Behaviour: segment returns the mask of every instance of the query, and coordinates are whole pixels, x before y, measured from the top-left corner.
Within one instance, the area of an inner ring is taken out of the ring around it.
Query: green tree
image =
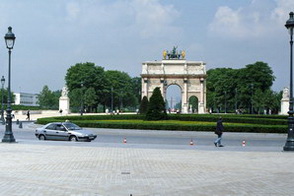
[[[136,97],[137,101],[137,103],[140,103],[141,101],[141,91],[142,87],[141,82],[141,77],[134,77],[134,79],[133,77],[131,81],[132,85],[132,92],[135,97]]]
[[[76,107],[80,101],[81,92],[79,93],[77,92],[82,90],[84,94],[89,88],[93,88],[95,92],[96,97],[95,100],[94,98],[95,102],[91,107],[97,107],[99,103],[103,103],[105,100],[105,94],[107,91],[107,86],[109,86],[108,82],[105,76],[105,72],[103,67],[97,66],[93,63],[88,62],[86,63],[78,63],[68,69],[65,78],[66,84],[69,90],[69,96],[71,99],[71,103],[74,103],[73,106]]]
[[[7,89],[3,89],[3,103],[4,105],[7,104],[8,94],[8,90]],[[12,97],[12,101],[10,102],[14,103],[15,96],[14,95],[12,91],[11,93]],[[2,100],[2,89],[0,92],[0,97]]]
[[[113,103],[114,109],[117,108],[122,109],[124,105],[125,106],[130,106],[135,107],[139,104],[138,103],[136,96],[139,93],[134,93],[132,79],[127,73],[115,70],[109,70],[105,72],[105,75],[108,81],[109,85],[107,88],[107,92],[106,96],[109,99],[105,99],[105,102],[106,106],[111,107],[111,98],[113,95]]]
[[[74,88],[76,89],[71,90],[69,94],[68,95],[70,99],[70,105],[72,112],[79,112],[81,106],[82,90],[78,88]]]
[[[224,112],[225,106],[227,106],[227,108],[232,108],[234,104],[234,99],[237,86],[237,82],[236,79],[237,75],[237,71],[233,69],[229,68],[219,68],[215,69],[212,69],[207,72],[207,107],[214,109],[212,110],[220,109],[222,108]]]
[[[207,71],[207,107],[215,109],[219,109],[224,112],[226,106],[228,111],[233,111],[237,108],[241,108],[249,112],[250,112],[252,103],[256,113],[261,108],[265,107],[264,102],[260,96],[266,92],[271,91],[271,87],[275,78],[271,69],[266,63],[262,62],[256,62],[256,63],[247,65],[243,68],[239,69],[223,68],[212,69]],[[274,96],[274,92],[268,95],[270,96]],[[257,97],[253,98],[255,94]]]
[[[276,114],[279,112],[280,108],[280,101],[282,98],[282,91],[281,93],[277,93],[271,90],[267,90],[264,92],[260,91],[262,90],[257,90],[253,96],[253,105],[255,109],[255,112],[259,113],[259,114],[264,112],[265,109],[268,114],[270,109],[274,115],[274,113]]]
[[[191,108],[193,112],[197,109],[198,111],[198,101],[197,97],[193,96],[189,98],[189,107],[192,106],[192,108]]]
[[[161,93],[161,91],[159,87],[156,87],[153,91],[153,93],[150,99],[148,107],[148,111],[147,111],[145,119],[148,120],[162,120],[167,119],[167,116],[165,108],[165,103]]]
[[[61,95],[61,91],[58,91],[52,92],[47,85],[45,85],[40,93],[39,92],[38,99],[38,104],[43,108],[54,109],[58,109],[59,102],[59,98]]]
[[[140,114],[146,114],[148,109],[148,106],[149,102],[147,96],[144,96],[141,102],[139,110]]]
[[[93,87],[91,87],[87,89],[83,96],[84,103],[87,109],[87,111],[92,112],[93,112],[93,108],[94,108],[96,103],[98,102],[96,100],[97,96],[95,90]]]

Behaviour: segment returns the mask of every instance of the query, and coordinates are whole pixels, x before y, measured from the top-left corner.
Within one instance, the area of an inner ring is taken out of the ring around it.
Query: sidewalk
[[[34,121],[38,119],[39,118],[53,117],[60,116],[79,116],[80,114],[81,113],[76,113],[64,114],[60,114],[58,110],[51,110],[46,112],[46,111],[42,113],[37,113],[31,112],[30,116],[30,120],[32,120]],[[24,114],[20,113],[16,112],[18,113],[15,113],[15,117],[14,117],[13,121],[16,121],[18,119],[20,121],[27,121],[27,116],[24,112]],[[105,113],[83,113],[83,115],[108,115]],[[124,114],[136,114],[134,113],[121,113]],[[110,115],[110,113],[107,114]]]
[[[123,144],[114,144],[110,146],[106,144],[98,143],[79,143],[31,140],[19,140],[16,144],[0,143],[1,160],[0,165],[0,195],[7,196],[13,195],[62,196],[66,195],[77,196],[131,196],[162,196],[233,195],[293,195],[294,189],[293,183],[294,173],[293,169],[294,153],[282,152],[278,149],[274,152],[246,152],[225,150],[221,148],[205,147],[192,149],[165,149],[139,148],[135,145]]]

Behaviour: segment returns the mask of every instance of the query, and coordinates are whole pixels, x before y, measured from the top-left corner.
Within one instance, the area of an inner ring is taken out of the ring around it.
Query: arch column
[[[145,95],[148,99],[148,79],[147,78],[143,78],[142,93],[142,95],[141,100]]]
[[[188,87],[187,82],[188,84],[188,79],[186,78],[184,78],[184,87],[182,93],[182,111],[180,112],[184,113],[188,113]]]
[[[160,81],[161,85],[160,89],[161,87],[161,89],[162,96],[165,102],[166,99],[166,92],[165,85],[166,87],[166,82],[164,78],[161,78]]]
[[[204,78],[200,78],[200,100],[198,110],[200,114],[201,114],[205,113],[204,102]]]

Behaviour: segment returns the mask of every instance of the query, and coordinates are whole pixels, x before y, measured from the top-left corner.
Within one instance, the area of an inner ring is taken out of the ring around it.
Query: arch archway
[[[142,80],[142,98],[146,95],[148,99],[152,96],[153,91],[156,87],[160,87],[164,100],[166,100],[166,94],[167,88],[171,85],[176,85],[180,87],[181,91],[181,113],[188,113],[189,105],[189,98],[193,96],[197,97],[198,101],[198,113],[205,113],[206,109],[206,74],[205,63],[201,61],[188,61],[184,59],[164,59],[161,61],[150,61],[142,63],[142,72],[141,76]]]
[[[199,102],[197,97],[195,96],[191,96],[189,99],[189,113],[198,113],[198,106]]]
[[[170,113],[172,112],[176,112],[181,110],[182,109],[181,105],[182,101],[182,91],[181,87],[176,84],[172,84],[168,86],[167,85],[166,93],[166,97],[167,109]]]

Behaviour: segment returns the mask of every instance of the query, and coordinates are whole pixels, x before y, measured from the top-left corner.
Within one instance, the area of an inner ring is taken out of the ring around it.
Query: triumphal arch
[[[142,80],[142,99],[145,95],[149,99],[151,96],[153,91],[156,87],[160,87],[164,100],[166,100],[166,92],[167,88],[171,85],[176,85],[180,87],[181,91],[181,96],[182,100],[181,111],[183,113],[187,113],[191,112],[191,106],[189,103],[190,97],[196,97],[198,101],[198,106],[197,113],[206,113],[206,70],[205,63],[201,61],[190,61],[186,60],[185,56],[185,51],[180,51],[178,52],[175,46],[172,51],[163,51],[163,59],[160,61],[148,61],[142,63],[142,72],[141,76]]]

